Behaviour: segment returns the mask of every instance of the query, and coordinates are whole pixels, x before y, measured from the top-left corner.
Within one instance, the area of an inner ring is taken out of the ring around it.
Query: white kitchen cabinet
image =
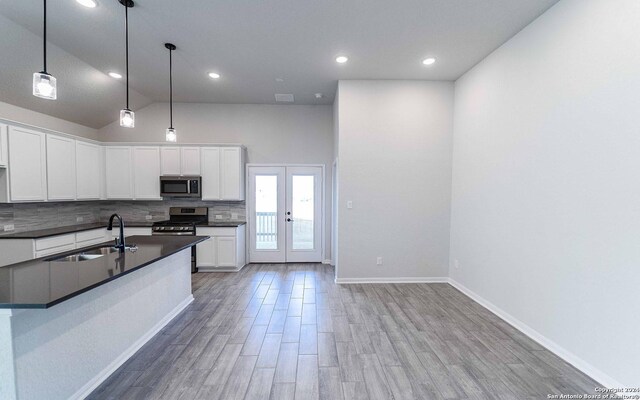
[[[105,242],[109,240],[107,234],[106,228],[100,228],[91,230],[79,232],[75,234],[75,240],[76,248],[81,248],[90,246],[98,244]]]
[[[76,198],[79,200],[96,200],[101,198],[102,185],[104,180],[102,176],[103,169],[102,166],[103,159],[101,146],[77,140],[75,148],[76,168]]]
[[[236,237],[218,237],[214,239],[216,239],[217,261],[217,267],[236,267],[238,256],[237,258],[237,254]]]
[[[210,239],[196,245],[196,260],[198,269],[203,272],[219,270],[238,270],[245,265],[245,224],[237,227],[214,228],[210,227],[196,227],[196,234],[200,236],[210,236]]]
[[[144,199],[151,200],[161,200],[159,179],[161,172],[160,147],[146,146],[133,147],[133,159],[134,191],[134,198],[138,200]]]
[[[8,163],[8,150],[7,129],[7,125],[3,124],[0,124],[0,168],[7,167]]]
[[[181,151],[180,147],[160,147],[161,157],[161,175],[181,175]]]
[[[244,181],[244,155],[243,148],[239,147],[202,147],[201,152],[202,200],[244,200]]]
[[[188,176],[198,176],[201,174],[200,155],[200,147],[181,147],[181,175]]]
[[[244,164],[243,149],[239,147],[222,147],[220,161],[221,182],[220,200],[244,200],[244,185]]]
[[[15,127],[9,127],[8,135],[9,153],[9,184],[10,200],[14,202],[27,201],[46,201],[47,197],[46,166],[46,135],[43,133],[23,128]]]
[[[76,196],[76,140],[69,138],[50,134],[46,134],[46,141],[47,191],[47,198],[50,200],[75,200]]]
[[[105,149],[105,159],[106,195],[107,199],[133,199],[134,195],[133,180],[133,168],[132,151],[131,147],[125,146],[107,146]]]
[[[216,147],[203,147],[201,150],[201,165],[202,187],[202,200],[220,200],[220,175],[221,177],[220,168],[220,148]]]

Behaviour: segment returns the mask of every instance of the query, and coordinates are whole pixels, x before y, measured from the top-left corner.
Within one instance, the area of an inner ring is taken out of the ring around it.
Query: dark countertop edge
[[[177,253],[193,246],[210,238],[209,236],[192,236],[195,240],[191,243],[180,247],[174,251],[141,264],[122,273],[80,290],[48,303],[40,304],[4,304],[0,303],[0,309],[47,309],[103,285],[118,279],[131,273]],[[76,253],[102,245],[110,244],[112,242],[108,241],[101,244],[94,245],[85,247],[71,251],[58,254],[55,256],[62,256]],[[52,256],[50,255],[42,258],[42,259],[51,258]],[[130,238],[140,237],[138,236],[132,236]],[[188,236],[180,236],[184,238]]]
[[[7,233],[9,232],[0,233],[0,240],[5,239],[38,239],[92,230],[97,229],[106,228],[108,223],[91,223],[93,224],[71,225],[62,227],[20,232]],[[202,227],[238,227],[246,224],[246,221],[228,222],[218,222],[212,221],[205,224],[196,225]],[[125,223],[125,228],[152,228],[152,223],[139,222]],[[114,229],[118,228],[117,224]]]

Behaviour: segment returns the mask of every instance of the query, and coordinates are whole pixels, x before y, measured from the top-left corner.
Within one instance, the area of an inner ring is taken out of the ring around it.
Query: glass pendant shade
[[[53,100],[57,98],[56,78],[49,74],[44,72],[33,73],[33,95],[41,98]]]
[[[177,133],[175,129],[173,128],[168,128],[166,131],[166,141],[169,142],[177,142]]]
[[[133,128],[135,125],[135,113],[129,109],[122,109],[120,112],[120,126],[127,128]]]

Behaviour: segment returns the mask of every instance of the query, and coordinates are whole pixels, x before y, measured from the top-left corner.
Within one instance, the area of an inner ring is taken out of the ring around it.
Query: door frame
[[[249,234],[251,226],[250,212],[252,211],[251,201],[253,200],[249,198],[250,186],[249,171],[251,167],[317,167],[321,168],[322,184],[320,188],[321,214],[321,235],[320,242],[322,263],[326,258],[326,246],[325,242],[326,228],[326,203],[325,199],[326,187],[326,169],[325,164],[283,163],[247,163],[245,170],[245,193],[247,193],[247,197],[245,201],[247,218],[247,234]],[[246,242],[246,255],[248,263],[252,263],[250,256],[250,237]]]

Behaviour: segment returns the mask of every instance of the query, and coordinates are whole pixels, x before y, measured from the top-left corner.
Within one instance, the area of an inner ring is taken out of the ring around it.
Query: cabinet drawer
[[[38,258],[65,252],[70,251],[75,249],[75,242],[74,244],[55,247],[46,249],[47,250],[36,251],[35,253],[35,257]]]
[[[75,246],[75,234],[69,234],[65,235],[61,235],[42,239],[37,239],[35,242],[35,250],[40,251],[63,246]]]
[[[218,227],[214,228],[210,227],[196,227],[196,235],[212,236],[213,237],[226,236],[235,237],[237,228],[233,227]]]
[[[139,236],[151,236],[152,232],[151,228],[144,228],[140,227],[136,228],[137,227],[127,228],[125,225],[125,237],[138,235]],[[119,237],[119,229],[118,227],[114,227],[112,231],[112,238]]]
[[[104,241],[105,237],[106,229],[103,228],[99,229],[80,232],[76,233],[76,241],[79,245],[82,242],[99,240],[99,239]]]

